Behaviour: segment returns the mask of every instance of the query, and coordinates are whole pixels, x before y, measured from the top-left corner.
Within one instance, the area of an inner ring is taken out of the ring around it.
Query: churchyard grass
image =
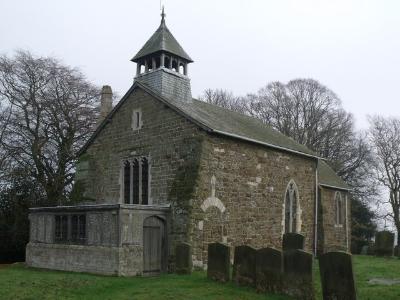
[[[157,277],[150,277],[142,278],[138,277],[128,278],[109,277],[78,273],[52,271],[28,268],[21,263],[8,266],[0,267],[0,299],[94,299],[98,300],[105,299],[216,299],[291,299],[284,296],[257,294],[252,288],[242,287],[237,287],[232,283],[224,284],[207,280],[205,272],[195,272],[191,275],[180,275],[170,274]],[[400,279],[400,260],[396,258],[380,258],[369,256],[354,256],[353,260],[357,287],[358,299],[363,300],[388,299],[400,299],[400,285],[385,286],[381,285],[369,285],[368,280],[372,278]],[[316,260],[314,264],[315,286],[317,295],[316,299],[322,299],[318,268],[318,264]]]
[[[121,277],[99,276],[87,274],[42,270],[28,268],[21,264],[0,268],[0,299],[8,299],[12,300],[21,299],[92,299],[96,300],[107,299],[125,299],[129,300],[156,299],[188,300],[193,299],[203,300],[212,299],[236,299],[244,300],[256,299],[284,300],[288,297],[276,295],[267,296],[263,294],[257,294],[252,288],[238,287],[231,282],[224,284],[208,280],[205,272],[194,272],[190,275],[182,275],[170,274],[157,277],[135,277],[127,278]]]

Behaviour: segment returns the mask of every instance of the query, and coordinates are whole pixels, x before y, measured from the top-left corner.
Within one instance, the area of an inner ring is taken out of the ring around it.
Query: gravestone
[[[208,254],[207,273],[207,277],[213,280],[224,282],[228,282],[230,279],[230,247],[224,244],[220,243],[212,243],[208,245]]]
[[[304,250],[304,241],[305,239],[303,235],[296,233],[286,233],[283,235],[283,239],[282,246],[283,251],[292,250],[298,250],[296,249]]]
[[[368,254],[368,250],[369,246],[367,245],[363,245],[365,246],[362,246],[360,253],[362,255],[367,255]]]
[[[256,249],[249,246],[243,245],[245,246],[241,246],[235,247],[234,254],[233,277],[233,281],[240,285],[248,285],[252,286],[255,285],[256,271]]]
[[[380,231],[382,232],[377,232],[375,238],[375,255],[378,256],[393,256],[394,238],[394,233],[387,231]]]
[[[345,300],[357,300],[356,294],[354,277],[352,263],[352,258],[351,254],[344,252],[337,252],[329,252],[324,254],[319,257],[319,263],[321,282],[324,300],[334,300],[338,299]]]
[[[289,250],[283,252],[283,264],[284,268],[283,281],[283,287],[282,291],[287,294],[297,299],[306,300],[311,300],[315,299],[314,289],[313,284],[313,272],[312,268],[313,262],[313,255],[309,253],[302,250]]]
[[[176,259],[176,265],[175,269],[176,273],[181,274],[191,274],[192,270],[192,252],[191,245],[187,243],[180,243],[178,244],[177,244],[175,253]]]
[[[266,291],[275,293],[281,291],[282,278],[283,272],[283,259],[282,252],[276,249],[267,247],[257,250],[256,257],[256,285],[257,291],[264,292]]]
[[[400,257],[400,249],[399,245],[396,245],[394,248],[394,256],[399,257]]]

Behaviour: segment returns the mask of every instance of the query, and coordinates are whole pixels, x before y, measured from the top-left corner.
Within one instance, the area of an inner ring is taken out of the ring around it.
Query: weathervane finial
[[[161,16],[162,18],[161,23],[165,23],[165,17],[166,15],[164,11],[164,4],[162,7],[162,11]]]

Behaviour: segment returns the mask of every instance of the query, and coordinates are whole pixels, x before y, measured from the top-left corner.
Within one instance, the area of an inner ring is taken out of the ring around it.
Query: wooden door
[[[144,265],[143,272],[148,275],[157,274],[164,271],[165,251],[165,246],[164,221],[157,217],[150,217],[145,219],[143,227],[143,261]]]

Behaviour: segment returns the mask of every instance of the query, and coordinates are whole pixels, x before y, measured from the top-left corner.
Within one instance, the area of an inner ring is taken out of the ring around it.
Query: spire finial
[[[162,18],[161,23],[164,24],[165,24],[165,17],[166,15],[164,11],[164,4],[162,7],[162,11],[161,16]]]

